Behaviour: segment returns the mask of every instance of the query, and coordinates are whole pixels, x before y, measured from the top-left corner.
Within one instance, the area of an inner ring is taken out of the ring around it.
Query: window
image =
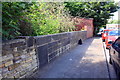
[[[104,33],[108,33],[108,31],[104,31]]]
[[[111,36],[116,36],[120,35],[120,31],[116,30],[112,30],[114,31],[109,31],[108,35]]]
[[[113,48],[120,53],[120,36],[113,44]]]
[[[118,39],[115,44],[116,46],[120,48],[120,39]]]

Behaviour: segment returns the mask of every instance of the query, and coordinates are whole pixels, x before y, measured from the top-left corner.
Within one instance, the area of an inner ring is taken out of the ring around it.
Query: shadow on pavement
[[[44,67],[38,70],[36,74],[32,77],[37,78],[109,78],[107,68],[105,59],[102,48],[102,43],[100,37],[92,37],[94,38],[90,38],[84,41],[82,45],[79,45],[70,51],[66,53],[65,53],[57,58],[53,61]]]

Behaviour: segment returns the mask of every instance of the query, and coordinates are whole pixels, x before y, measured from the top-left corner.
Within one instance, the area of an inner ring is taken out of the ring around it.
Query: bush
[[[51,2],[47,3],[43,2],[36,3],[24,2],[15,2],[7,3],[9,2],[4,2],[3,5],[3,14],[2,18],[3,18],[2,22],[3,30],[2,32],[3,36],[2,36],[4,40],[12,39],[16,37],[17,36],[32,36],[45,35],[57,33],[63,32],[70,31],[73,29],[74,29],[74,25],[70,18],[69,14],[66,9],[65,11],[64,4],[65,3],[55,3]]]

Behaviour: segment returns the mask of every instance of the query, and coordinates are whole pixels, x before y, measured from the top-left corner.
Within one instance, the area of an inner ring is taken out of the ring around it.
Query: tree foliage
[[[69,9],[71,15],[73,16],[77,16],[87,18],[93,18],[94,20],[94,25],[95,29],[99,27],[100,26],[105,25],[107,23],[107,19],[109,19],[111,15],[112,16],[114,15],[110,13],[112,13],[117,11],[119,7],[118,7],[116,3],[112,2],[73,2],[75,3],[71,2],[66,2],[65,5],[67,6],[64,6],[68,9]]]
[[[95,30],[99,26],[105,25],[107,23],[107,19],[109,19],[113,12],[117,11],[118,7],[117,5],[111,2],[66,2],[62,3],[58,2],[21,2],[3,2],[2,5],[2,36],[5,40],[14,38],[17,36],[34,36],[51,34],[58,33],[62,32],[71,31],[75,28],[73,23],[70,17],[72,16],[76,17],[76,16],[88,18],[94,18],[94,22]]]
[[[3,39],[10,39],[15,37],[16,36],[20,35],[21,34],[20,31],[20,27],[19,29],[20,23],[19,25],[19,20],[22,20],[23,18],[21,16],[25,15],[25,10],[29,9],[29,7],[33,4],[27,3],[20,2],[22,3],[16,2],[6,2],[2,3],[2,35]]]
[[[64,5],[61,3],[37,3],[37,4],[32,6],[30,10],[31,13],[26,16],[31,19],[29,19],[30,21],[31,24],[32,22],[32,27],[33,27],[35,31],[35,35],[44,35],[56,33],[68,31],[71,29],[68,29],[73,27],[73,24],[70,25],[69,23],[71,23],[70,18],[69,20],[68,15],[65,14]]]
[[[3,39],[11,39],[17,36],[33,36],[44,35],[56,33],[70,31],[74,28],[73,22],[70,19],[66,9],[64,9],[64,3],[55,3],[51,2],[47,3],[43,2],[11,2],[12,3],[4,2],[2,8],[3,6],[3,12],[2,10],[3,15],[2,16],[3,20],[2,21],[3,30],[2,35],[3,33]]]
[[[112,20],[107,23],[109,24],[120,24],[120,20]]]

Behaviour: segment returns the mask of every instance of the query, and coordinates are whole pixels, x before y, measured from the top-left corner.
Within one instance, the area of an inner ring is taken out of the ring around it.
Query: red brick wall
[[[77,17],[73,18],[76,28],[75,31],[86,30],[87,32],[87,38],[93,37],[93,29],[94,31],[93,23],[93,19],[79,18],[75,18]]]

